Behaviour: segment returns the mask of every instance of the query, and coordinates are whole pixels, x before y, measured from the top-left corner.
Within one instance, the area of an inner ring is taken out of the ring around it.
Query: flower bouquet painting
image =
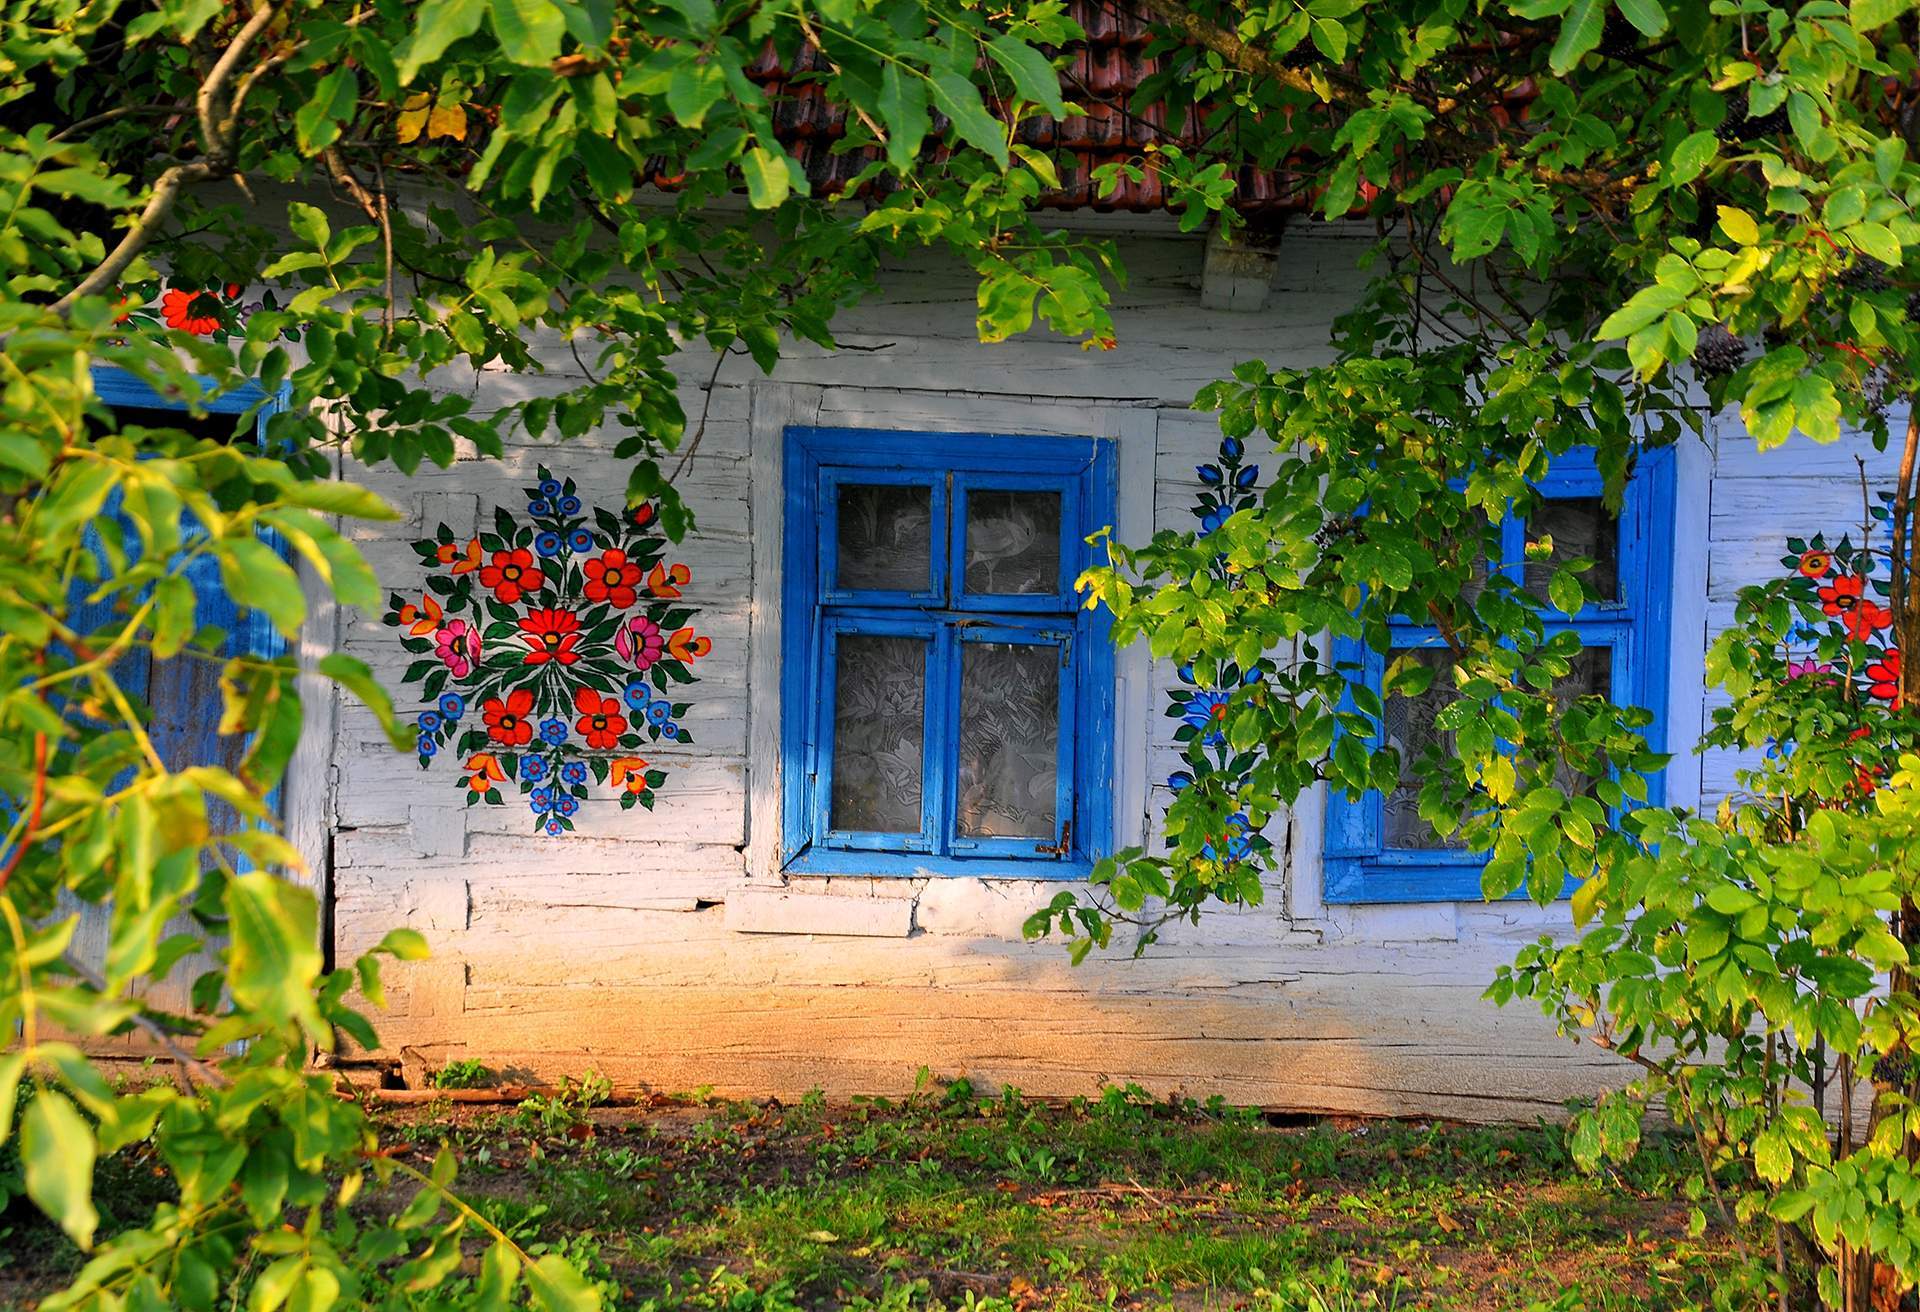
[[[427,707],[418,713],[416,746],[422,769],[449,752],[463,760],[460,781],[467,803],[500,805],[510,784],[525,797],[536,833],[568,833],[592,786],[613,789],[622,808],[651,807],[666,774],[642,755],[651,744],[692,742],[681,720],[690,706],[673,698],[674,690],[697,681],[690,666],[712,648],[689,624],[695,612],[680,599],[692,575],[684,563],[667,563],[655,507],[648,502],[622,516],[584,506],[572,479],[560,480],[541,466],[523,517],[497,506],[492,530],[462,542],[446,525],[413,546],[430,575],[417,601],[392,593],[384,622],[400,630],[402,646],[415,656],[402,681],[419,686]]]

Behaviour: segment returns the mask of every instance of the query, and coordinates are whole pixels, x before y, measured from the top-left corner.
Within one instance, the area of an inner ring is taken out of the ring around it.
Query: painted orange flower
[[[441,543],[436,554],[441,565],[451,565],[450,573],[457,576],[481,567],[482,553],[480,541],[476,536],[463,546],[456,543]]]
[[[483,706],[483,719],[491,739],[507,746],[523,746],[531,740],[534,728],[527,717],[533,707],[533,694],[530,689],[519,688],[511,691],[505,699],[489,698]]]
[[[645,775],[648,764],[644,759],[636,757],[619,757],[610,762],[609,782],[611,786],[636,794],[646,792],[648,788]]]
[[[476,793],[485,793],[496,784],[506,782],[507,777],[496,756],[490,753],[477,753],[468,760],[465,768],[471,773],[467,783],[469,791]]]
[[[529,549],[522,548],[493,552],[492,562],[480,568],[481,585],[492,590],[497,600],[506,605],[514,605],[527,593],[540,590],[545,584],[544,572]]]
[[[424,637],[432,635],[439,627],[443,613],[441,608],[429,593],[423,596],[420,605],[409,604],[402,606],[398,614],[399,624],[407,626],[407,635],[411,637]]]
[[[1830,572],[1833,562],[1832,552],[1821,550],[1810,550],[1803,553],[1799,558],[1797,565],[1798,572],[1805,577],[1812,578],[1824,577]]]
[[[573,611],[558,609],[537,609],[530,612],[519,621],[522,639],[530,649],[524,660],[526,664],[535,665],[553,662],[569,666],[578,662],[581,657],[576,647],[580,639],[578,616]]]
[[[684,662],[703,657],[711,651],[711,640],[703,636],[696,636],[691,627],[685,627],[675,632],[668,640],[668,650],[671,655]]]
[[[661,598],[678,598],[682,596],[682,589],[690,580],[690,570],[685,563],[675,563],[670,567],[657,563],[648,575],[647,588],[653,596]]]
[[[574,699],[575,707],[580,713],[575,727],[582,734],[589,748],[604,750],[617,746],[618,739],[627,730],[627,720],[621,712],[622,704],[618,698],[604,696],[590,689],[582,688],[576,691]]]
[[[196,292],[173,287],[164,293],[161,300],[162,319],[166,326],[196,335],[209,335],[224,327],[220,298],[211,292]],[[237,284],[228,284],[227,299],[237,297],[239,289]]]
[[[637,599],[636,588],[643,576],[640,567],[629,560],[623,550],[615,548],[605,551],[598,557],[586,560],[582,566],[585,579],[584,594],[590,601],[607,602],[619,610],[631,607]]]

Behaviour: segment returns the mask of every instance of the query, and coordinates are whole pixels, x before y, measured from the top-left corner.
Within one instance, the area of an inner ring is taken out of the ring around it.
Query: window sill
[[[1481,889],[1482,862],[1475,860],[1424,860],[1403,858],[1397,859],[1328,859],[1325,864],[1322,901],[1330,905],[1454,902],[1488,903]],[[1557,897],[1563,900],[1571,897],[1579,883],[1569,878]],[[1531,899],[1524,887],[1498,901],[1525,901]]]
[[[911,878],[979,877],[1001,879],[1029,879],[1037,882],[1085,880],[1092,873],[1094,861],[1078,855],[1063,860],[1027,861],[1002,856],[952,857],[810,847],[786,863],[781,873],[791,875],[861,876]]]

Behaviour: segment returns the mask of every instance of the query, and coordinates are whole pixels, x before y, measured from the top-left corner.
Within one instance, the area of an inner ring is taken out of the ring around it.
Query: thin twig
[[[0,871],[0,891],[4,890],[35,837],[42,818],[46,793],[47,775],[48,740],[44,732],[36,731],[34,749],[35,755],[32,797],[24,828]]]

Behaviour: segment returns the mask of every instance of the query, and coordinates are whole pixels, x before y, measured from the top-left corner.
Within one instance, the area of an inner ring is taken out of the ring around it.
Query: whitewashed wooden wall
[[[1491,1118],[1548,1114],[1625,1076],[1619,1062],[1561,1039],[1536,1015],[1479,1000],[1493,967],[1562,913],[1475,905],[1327,908],[1318,900],[1319,799],[1271,830],[1290,858],[1263,908],[1171,927],[1141,961],[1120,950],[1073,969],[1057,943],[1023,943],[1020,924],[1056,887],[1023,879],[781,879],[770,851],[777,818],[779,432],[786,423],[1114,436],[1122,446],[1122,537],[1189,525],[1195,470],[1219,441],[1213,418],[1186,410],[1194,391],[1250,357],[1294,365],[1328,358],[1328,326],[1358,290],[1360,239],[1337,230],[1303,228],[1286,236],[1275,292],[1259,314],[1200,309],[1201,242],[1154,231],[1126,234],[1117,350],[1102,353],[1042,335],[992,348],[977,343],[972,275],[931,262],[889,271],[883,294],[839,322],[844,353],[800,349],[765,380],[743,359],[729,360],[706,396],[711,356],[686,360],[685,402],[706,432],[679,485],[700,526],[679,551],[694,573],[686,594],[715,645],[689,695],[694,746],[647,753],[671,771],[653,813],[588,802],[573,838],[535,838],[525,806],[464,808],[451,759],[426,772],[390,750],[363,709],[341,705],[330,753],[316,754],[297,793],[326,799],[336,956],[343,961],[401,922],[427,932],[436,957],[399,973],[382,1036],[410,1075],[456,1056],[538,1075],[594,1067],[623,1082],[747,1093],[901,1093],[920,1067],[1047,1094],[1088,1093],[1108,1080],[1292,1109]],[[1804,451],[1753,459],[1723,440],[1718,480],[1705,445],[1684,461],[1676,545],[1687,592],[1674,644],[1677,722],[1700,722],[1700,646],[1734,586],[1771,565],[1772,539],[1847,509],[1852,462],[1827,451],[1782,485],[1771,471]],[[497,502],[514,506],[540,460],[611,502],[625,483],[606,438],[511,448],[503,462],[462,459],[449,470],[367,477],[410,516],[361,539],[386,585],[414,592],[422,580],[408,542],[444,521],[464,536]],[[1173,674],[1124,654],[1118,804],[1123,842],[1150,832],[1174,758],[1164,696]],[[571,382],[579,368],[565,348],[545,343],[546,377],[493,374],[450,380],[488,406]],[[375,616],[341,615],[336,638],[397,687],[408,658]]]

